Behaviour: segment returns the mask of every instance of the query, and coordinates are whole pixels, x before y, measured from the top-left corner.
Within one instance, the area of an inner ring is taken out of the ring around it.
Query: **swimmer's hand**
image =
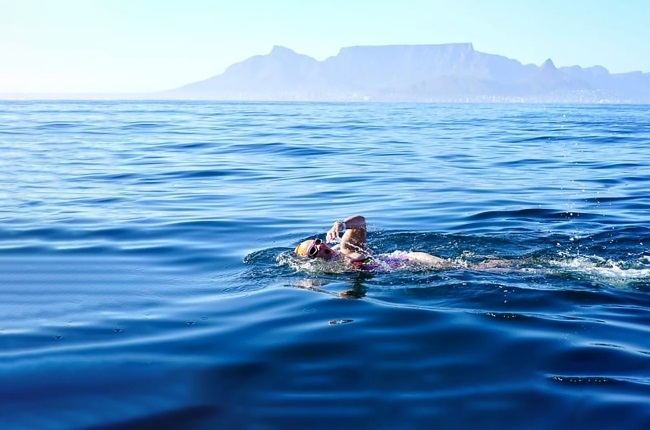
[[[345,230],[345,224],[341,221],[335,221],[333,225],[329,230],[326,235],[326,239],[328,243],[336,242],[340,242],[340,238],[339,234],[340,232]]]

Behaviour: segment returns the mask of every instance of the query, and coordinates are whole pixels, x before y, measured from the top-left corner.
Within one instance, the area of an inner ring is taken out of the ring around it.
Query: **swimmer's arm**
[[[327,234],[328,241],[334,241],[338,240],[339,232],[344,231],[341,241],[340,250],[342,254],[352,261],[360,261],[364,260],[368,257],[369,253],[366,247],[366,218],[360,215],[355,215],[345,219],[344,221],[336,221]]]
[[[358,215],[353,215],[342,221],[337,220],[327,233],[326,237],[328,242],[335,242],[339,240],[339,235],[341,232],[345,232],[342,239],[342,245],[346,240],[348,241],[353,240],[353,244],[359,246],[365,247],[365,240],[366,222],[365,217]]]
[[[369,254],[368,253],[360,252],[353,252],[346,254],[344,253],[346,259],[352,262],[363,262],[369,258]]]
[[[361,229],[366,230],[366,220],[364,216],[360,215],[354,215],[347,218],[342,222],[344,222],[347,229]]]

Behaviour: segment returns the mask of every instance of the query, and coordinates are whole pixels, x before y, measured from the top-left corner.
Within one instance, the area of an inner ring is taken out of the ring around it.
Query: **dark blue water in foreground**
[[[301,429],[613,428],[650,429],[650,110],[647,106],[616,106],[113,102],[5,102],[0,104],[0,415],[1,429]],[[358,213],[366,215],[370,227],[369,245],[377,251],[420,250],[455,260],[456,269],[358,273],[331,272],[295,262],[289,252],[301,240],[323,234],[335,219]],[[507,269],[475,270],[474,264],[493,257],[509,261]]]

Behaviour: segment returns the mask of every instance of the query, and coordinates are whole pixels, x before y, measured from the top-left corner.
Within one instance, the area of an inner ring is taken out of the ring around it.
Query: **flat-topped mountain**
[[[286,100],[453,101],[521,101],[566,102],[650,102],[650,73],[636,72],[612,75],[602,66],[584,68],[577,66],[557,68],[550,59],[541,65],[523,65],[519,61],[502,56],[475,51],[471,43],[435,45],[358,46],[342,48],[337,55],[320,61],[276,45],[269,54],[255,56],[230,66],[223,74],[159,94],[167,98],[232,100]]]

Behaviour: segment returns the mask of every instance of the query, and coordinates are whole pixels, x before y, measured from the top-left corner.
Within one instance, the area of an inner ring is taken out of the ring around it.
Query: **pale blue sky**
[[[15,92],[145,92],[169,89],[220,74],[230,65],[254,55],[269,53],[274,45],[281,45],[320,60],[337,54],[341,47],[361,45],[472,43],[477,51],[510,57],[525,63],[541,64],[550,57],[557,66],[579,65],[585,67],[601,65],[613,73],[636,71],[650,72],[650,9],[647,0],[420,0],[381,1],[375,0],[84,0],[0,0],[0,93]]]

